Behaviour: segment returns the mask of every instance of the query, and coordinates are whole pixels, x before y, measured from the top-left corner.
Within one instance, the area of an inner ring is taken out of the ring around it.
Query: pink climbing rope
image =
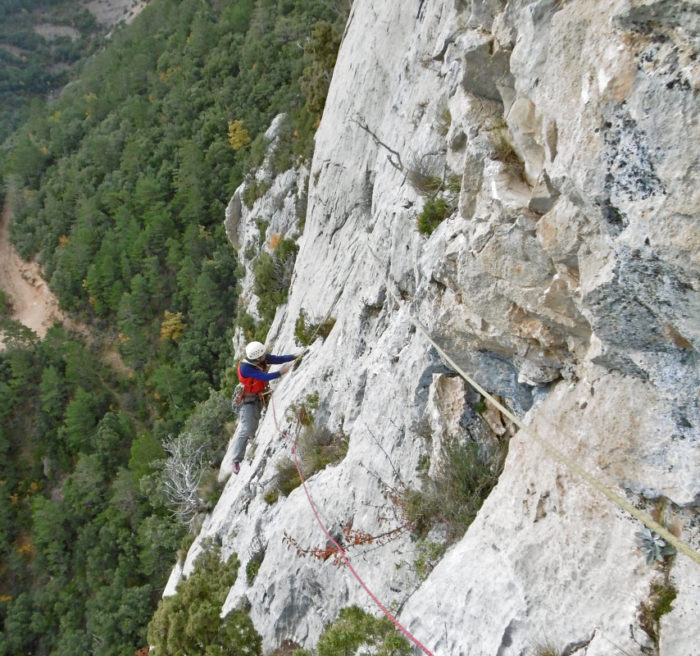
[[[280,427],[277,420],[276,411],[273,398],[270,402],[272,408],[274,421],[276,429],[282,436],[292,443],[292,450],[296,467],[304,490],[312,510],[319,525],[326,536],[334,546],[349,570],[374,602],[402,633],[408,638],[420,649],[428,656],[434,656],[434,654],[430,651],[401,624],[381,602],[365,583],[353,567],[341,545],[337,542],[329,532],[321,519],[308,489],[298,461],[296,450],[297,446],[296,440],[287,435]]]

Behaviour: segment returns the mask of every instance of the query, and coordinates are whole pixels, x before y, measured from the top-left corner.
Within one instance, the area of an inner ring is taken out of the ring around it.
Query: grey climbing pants
[[[233,459],[235,461],[241,462],[245,454],[246,447],[248,440],[254,436],[257,430],[261,414],[261,400],[256,399],[242,403],[239,415],[239,423],[237,429],[234,446]]]

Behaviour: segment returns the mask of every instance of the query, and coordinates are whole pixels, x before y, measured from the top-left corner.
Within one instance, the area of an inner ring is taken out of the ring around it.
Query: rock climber
[[[289,364],[275,372],[268,372],[270,365],[290,363],[298,357],[294,355],[274,355],[267,353],[265,346],[261,342],[253,341],[246,345],[246,357],[238,364],[238,377],[243,389],[237,400],[240,405],[238,435],[234,446],[233,459],[233,473],[238,474],[240,470],[240,463],[244,456],[248,440],[255,435],[260,418],[263,405],[270,391],[268,385],[270,381],[278,378],[289,371],[293,365]]]

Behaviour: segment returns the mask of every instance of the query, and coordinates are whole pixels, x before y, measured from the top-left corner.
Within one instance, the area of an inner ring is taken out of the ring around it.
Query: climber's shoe
[[[238,474],[240,470],[240,464],[238,461],[234,461],[233,464],[233,474]]]

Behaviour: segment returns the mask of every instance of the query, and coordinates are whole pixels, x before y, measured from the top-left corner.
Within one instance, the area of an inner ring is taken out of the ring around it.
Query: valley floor
[[[9,224],[11,220],[11,213],[8,200],[5,200],[0,223],[0,287],[8,296],[13,308],[12,317],[43,338],[54,321],[63,319],[56,297],[52,294],[42,277],[40,267],[36,262],[22,260],[14,250],[9,237]],[[4,347],[0,334],[0,350]]]

